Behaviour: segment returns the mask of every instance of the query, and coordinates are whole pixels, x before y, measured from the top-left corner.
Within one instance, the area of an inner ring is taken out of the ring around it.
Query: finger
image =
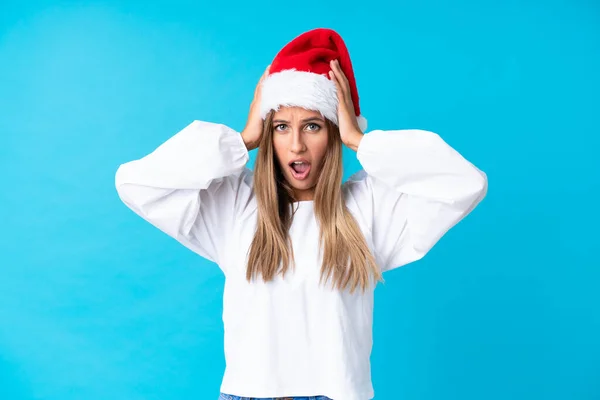
[[[271,65],[270,66],[269,64],[263,73],[261,77],[260,81],[264,80],[268,75],[270,70]]]
[[[339,74],[339,66],[336,65],[335,61],[334,61],[330,64],[332,64],[332,68],[331,73],[335,79],[338,88],[338,92],[344,97],[344,100],[347,96],[347,93],[346,88]]]
[[[343,83],[344,87],[349,90],[349,82],[339,63],[339,60],[336,59],[334,62],[334,66],[335,68],[341,83]]]
[[[257,85],[255,89],[255,97],[257,96],[260,90],[262,82],[265,80],[269,73],[271,65],[268,65],[267,67],[261,76]]]
[[[334,83],[335,85],[339,104],[340,103],[344,101],[345,96],[340,83],[339,82],[337,76],[336,76],[334,71],[332,70],[333,71],[329,71],[329,75]]]
[[[349,82],[339,63],[339,60],[336,59],[336,64],[340,74],[341,75],[343,80],[349,88]]]
[[[342,89],[342,93],[343,93],[346,100],[350,99],[350,90],[349,83],[340,67],[338,60],[334,60],[333,64],[333,68],[332,68],[340,85]]]
[[[334,82],[336,87],[338,101],[338,105],[339,109],[338,112],[345,112],[341,110],[353,110],[353,105],[352,101],[350,97],[344,94],[342,87],[343,86],[340,82],[338,77],[334,73],[333,71],[330,71],[329,74]]]
[[[349,106],[352,106],[352,98],[351,93],[350,84],[346,76],[343,71],[339,65],[339,61],[337,64],[339,70],[339,74],[341,77],[341,81],[344,88],[344,92],[346,99],[347,102]]]
[[[335,82],[338,95],[338,100],[340,107],[349,109],[353,107],[351,98],[348,93],[344,90],[344,86],[342,82],[340,82],[340,78],[332,71],[329,73],[332,75]]]

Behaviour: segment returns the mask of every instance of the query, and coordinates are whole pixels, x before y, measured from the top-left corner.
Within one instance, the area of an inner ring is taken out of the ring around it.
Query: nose
[[[290,150],[294,153],[301,153],[306,150],[306,147],[304,142],[304,138],[302,132],[297,129],[294,129],[293,134],[292,132],[291,139]]]

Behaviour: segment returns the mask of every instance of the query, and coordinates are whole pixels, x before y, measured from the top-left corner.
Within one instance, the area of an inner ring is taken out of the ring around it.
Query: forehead
[[[292,107],[282,106],[279,110],[274,113],[274,119],[281,119],[290,121],[299,120],[316,117],[320,119],[324,119],[319,111],[309,110],[299,107]]]

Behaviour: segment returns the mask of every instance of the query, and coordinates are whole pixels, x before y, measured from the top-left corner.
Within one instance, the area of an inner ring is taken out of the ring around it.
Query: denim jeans
[[[325,396],[291,397],[266,398],[258,398],[242,397],[221,393],[219,399],[220,400],[333,400]]]

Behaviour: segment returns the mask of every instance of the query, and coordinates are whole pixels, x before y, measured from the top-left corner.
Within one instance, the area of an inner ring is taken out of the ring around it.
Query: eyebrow
[[[321,118],[317,117],[312,117],[308,118],[301,120],[301,123],[305,123],[315,121],[323,122],[325,121]],[[274,122],[272,123],[285,123],[289,124],[289,121],[280,119],[276,119],[272,121]]]

